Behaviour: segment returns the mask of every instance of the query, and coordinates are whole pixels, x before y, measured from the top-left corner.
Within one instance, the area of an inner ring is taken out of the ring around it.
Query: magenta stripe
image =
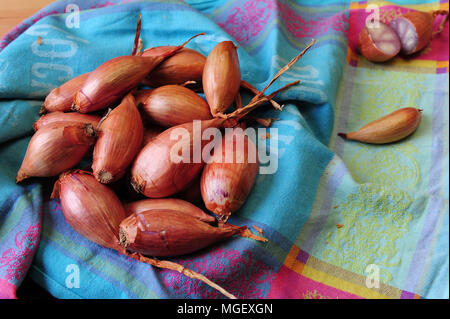
[[[400,299],[414,299],[414,293],[413,293],[406,291],[402,291],[402,293]]]
[[[15,286],[7,281],[4,280],[0,278],[0,299],[17,299],[16,294],[16,286]]]

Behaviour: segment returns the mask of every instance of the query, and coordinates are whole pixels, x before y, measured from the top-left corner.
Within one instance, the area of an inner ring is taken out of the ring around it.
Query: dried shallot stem
[[[223,118],[226,120],[232,119],[236,121],[240,119],[253,110],[261,104],[265,102],[269,101],[277,94],[288,87],[299,83],[301,81],[296,81],[289,83],[278,90],[274,92],[267,96],[264,95],[264,92],[284,73],[298,61],[312,46],[316,42],[314,38],[310,44],[295,57],[286,65],[277,72],[277,73],[270,81],[263,90],[258,93],[246,106],[240,109],[235,110],[233,113],[221,116]]]
[[[131,55],[133,55],[133,56],[139,53],[139,47],[141,27],[141,14],[139,14],[139,16],[137,24],[136,32],[135,37],[133,50]]]
[[[139,40],[136,54],[138,55],[141,54],[143,47],[143,42],[141,38],[139,38]]]
[[[247,82],[242,80],[241,83],[241,87],[246,89],[256,95],[257,95],[260,93],[254,86]],[[269,101],[273,106],[274,108],[278,110],[282,110],[282,106],[274,100],[270,99]]]
[[[268,242],[268,239],[264,238],[264,237],[253,234],[250,229],[247,228],[241,232],[240,235],[242,237],[249,238],[258,241],[264,242]]]
[[[263,96],[259,98],[259,99],[252,102],[252,101],[247,105],[241,109],[239,109],[225,116],[226,119],[230,119],[234,118],[238,120],[240,119],[263,103],[267,102],[280,92],[285,89],[291,86],[298,84],[301,81],[296,81],[289,83],[267,96]]]
[[[252,225],[253,228],[260,234],[264,233],[263,232],[263,230],[259,227],[255,225]]]
[[[317,41],[314,39],[312,39],[311,43],[295,57],[286,65],[281,69],[278,72],[271,80],[261,92],[260,92],[250,101],[253,102],[259,99],[264,93],[267,89],[267,88],[271,86],[274,81],[296,63],[312,46]]]
[[[198,34],[197,34],[193,36],[186,41],[182,44],[178,46],[177,46],[172,50],[171,50],[164,54],[161,55],[166,58],[167,58],[175,54],[181,49],[185,47],[191,40],[201,35],[205,35],[205,33],[203,32]],[[142,55],[143,52],[141,52],[137,55]]]
[[[446,22],[449,18],[449,12],[445,10],[437,10],[432,12],[432,15],[434,19],[439,15],[444,15],[445,17],[441,22],[437,31],[433,32],[433,35],[440,34],[444,29],[445,24]]]
[[[215,289],[227,297],[231,299],[238,299],[234,295],[230,293],[220,286],[213,282],[203,275],[199,273],[187,268],[180,264],[174,262],[161,260],[151,259],[153,258],[146,257],[139,253],[134,253],[122,252],[127,256],[144,263],[146,263],[159,268],[172,270],[180,273],[190,278],[199,280],[203,282],[209,286]]]
[[[183,47],[192,40],[197,37],[201,35],[205,35],[207,33],[203,32],[198,34],[196,35],[195,35],[190,38],[179,47]]]

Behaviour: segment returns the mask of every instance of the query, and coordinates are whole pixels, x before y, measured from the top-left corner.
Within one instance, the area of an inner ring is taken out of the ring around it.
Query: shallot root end
[[[112,181],[113,177],[113,176],[110,172],[102,170],[95,176],[98,181],[103,184],[107,184]]]
[[[142,193],[142,192],[145,187],[145,182],[141,184],[133,178],[132,178],[130,183],[134,190],[138,193]]]
[[[24,180],[28,178],[29,178],[29,176],[21,171],[20,169],[16,177],[16,183],[19,183]]]

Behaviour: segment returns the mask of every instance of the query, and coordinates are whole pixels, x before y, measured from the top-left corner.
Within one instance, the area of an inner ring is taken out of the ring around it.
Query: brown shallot
[[[76,93],[72,109],[81,113],[86,113],[91,112],[109,107],[133,89],[136,88],[146,75],[165,59],[175,53],[186,45],[193,37],[183,44],[172,48],[168,47],[157,55],[153,56],[148,56],[134,55],[117,57],[107,61],[91,72],[83,84],[80,90]]]
[[[58,111],[45,114],[42,116],[34,123],[33,128],[36,131],[46,125],[57,122],[61,122],[84,123],[89,123],[95,128],[98,124],[101,118],[100,116],[89,114],[82,114],[75,112],[70,112],[66,113]]]
[[[397,110],[374,121],[367,124],[356,131],[348,133],[338,133],[338,135],[346,139],[368,143],[379,144],[391,143],[402,139],[413,133],[419,125],[421,121],[421,115],[422,109],[417,109],[412,107],[408,107]]]
[[[241,79],[240,66],[237,51],[237,47],[230,41],[223,41],[216,45],[209,54],[204,67],[202,79],[203,89],[207,101],[211,109],[211,113],[215,116],[219,114],[224,113],[233,102],[241,84]]]
[[[38,130],[33,136],[30,141],[27,148],[26,153],[16,177],[16,182],[19,182],[30,177],[48,177],[55,176],[77,165],[87,153],[91,146],[95,141],[96,135],[95,130],[91,124],[60,122],[56,122],[47,125]]]
[[[172,56],[168,58],[151,71],[149,75],[142,81],[142,83],[151,87],[157,87],[172,84],[182,84],[189,81],[201,82],[204,66],[207,59],[202,54],[192,49],[187,48],[183,48]],[[155,47],[143,51],[142,56],[150,56],[159,55],[161,50],[165,50],[165,47]]]
[[[195,92],[185,87],[178,85],[166,85],[152,90],[147,90],[148,94],[142,93],[138,93],[138,99],[141,111],[146,117],[150,121],[163,127],[169,127],[181,124],[195,120],[206,120],[212,118],[208,104]]]
[[[431,11],[433,12],[414,11],[410,12],[396,18],[389,23],[390,27],[395,30],[399,37],[401,42],[402,53],[409,55],[416,53],[426,47],[431,42],[433,34],[438,34],[442,32],[444,27],[444,24],[448,18],[449,12],[442,10]],[[444,15],[444,17],[439,28],[440,29],[433,33],[433,24],[438,15]]]
[[[383,62],[393,58],[401,51],[401,41],[394,29],[388,25],[380,21],[375,21],[374,23],[365,25],[361,31],[358,38],[360,51],[363,56],[370,61],[375,62]]]
[[[135,190],[139,193],[151,198],[160,198],[170,196],[182,190],[194,180],[200,173],[205,163],[200,159],[195,159],[193,154],[194,136],[194,127],[193,122],[190,122],[169,128],[146,144],[136,157],[132,165],[131,170],[132,177],[131,182]],[[198,133],[200,138],[206,129],[218,127],[226,120],[218,118],[199,122],[201,125]],[[199,146],[199,151],[201,151],[208,141],[202,140]],[[184,150],[186,158],[178,155]],[[182,133],[181,138],[177,138],[178,132]]]
[[[130,93],[123,98],[120,105],[107,114],[100,124],[98,131],[99,136],[94,148],[93,157],[92,169],[96,178],[102,183],[110,183],[118,180],[124,175],[127,168],[141,148],[143,136],[143,126],[141,117],[136,105],[133,95]]]
[[[200,186],[203,200],[207,209],[217,215],[220,220],[227,220],[229,215],[238,210],[242,206],[249,194],[255,182],[259,167],[259,164],[256,146],[240,127],[235,129],[228,130],[208,162],[203,169]]]
[[[118,238],[119,225],[126,216],[125,211],[120,201],[114,192],[108,187],[98,182],[90,172],[78,170],[64,172],[55,184],[51,198],[60,198],[62,211],[66,220],[72,227],[77,232],[87,239],[104,247],[115,249],[120,249]]]
[[[245,235],[247,228],[246,226],[239,227],[229,224],[219,222],[218,226],[213,226],[192,216],[187,215],[181,212],[167,209],[155,209],[132,214],[120,223],[120,243],[128,250],[146,255],[162,257],[177,256],[188,254],[207,247],[216,242],[237,235]]]
[[[66,112],[70,111],[73,103],[74,95],[82,88],[83,84],[88,77],[90,73],[85,73],[74,78],[68,81],[62,85],[52,90],[47,96],[41,108],[40,114],[48,112],[56,112],[54,111]]]

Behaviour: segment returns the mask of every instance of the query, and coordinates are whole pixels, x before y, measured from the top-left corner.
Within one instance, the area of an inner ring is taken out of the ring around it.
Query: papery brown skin
[[[147,74],[167,57],[176,52],[179,47],[175,47],[175,49],[166,50],[158,56],[149,56],[145,57],[139,56],[122,56],[114,58],[102,64],[88,76],[80,90],[76,93],[72,109],[81,113],[87,113],[106,108],[110,106],[119,100],[126,94],[137,86]]]
[[[240,87],[241,79],[240,66],[237,51],[237,47],[230,41],[223,41],[216,45],[212,50],[208,56],[205,65],[202,78],[203,90],[211,110],[212,115],[215,116],[219,113],[223,113],[231,106]]]
[[[77,170],[62,174],[56,183],[52,194],[52,198],[59,197],[63,213],[66,220],[76,232],[91,241],[105,247],[114,249],[119,251],[123,250],[119,243],[119,225],[126,217],[125,211],[122,204],[114,192],[108,187],[98,182],[91,173],[83,171]]]
[[[213,244],[223,239],[231,237],[242,232],[242,228],[225,224],[221,224],[217,227],[212,226],[198,219],[176,211],[161,209],[163,210],[150,210],[130,215],[120,224],[120,242],[128,250],[141,253],[147,255],[161,257],[178,256],[188,254],[197,251]]]
[[[140,110],[150,121],[163,127],[170,127],[196,120],[206,120],[212,118],[209,106],[206,101],[193,91],[182,86],[176,85],[166,85],[152,90],[145,96],[139,95]]]
[[[194,126],[191,122],[169,128],[148,143],[139,153],[133,163],[131,170],[132,177],[131,182],[136,191],[150,198],[159,198],[171,196],[182,190],[194,180],[200,173],[204,165],[204,159],[194,162],[193,153]],[[215,128],[219,127],[224,123],[224,119],[216,118],[211,120],[201,121],[201,135],[206,128]],[[190,158],[183,161],[175,162],[171,160],[171,152],[181,155],[178,151],[182,149],[190,149]],[[187,138],[181,138],[177,134],[170,136],[176,132],[181,132],[188,133]],[[210,142],[201,140],[201,149]]]
[[[393,58],[401,51],[401,42],[395,31],[389,26],[380,21],[375,21],[378,23],[378,27],[374,26],[370,28],[365,25],[361,31],[358,38],[359,44],[359,49],[362,55],[368,60],[372,62],[384,62]]]
[[[196,218],[201,221],[208,223],[213,223],[217,220],[212,216],[207,214],[202,210],[194,205],[186,201],[180,199],[172,198],[164,198],[162,199],[146,199],[132,202],[124,204],[124,207],[128,216],[132,214],[137,213],[143,212],[149,210],[165,210],[176,211],[190,216]]]
[[[74,78],[68,81],[62,85],[52,90],[47,96],[43,104],[41,109],[41,113],[58,111],[62,112],[66,112],[70,111],[72,106],[74,97],[76,93],[80,90],[83,84],[88,77],[90,73],[85,73]]]
[[[412,134],[418,127],[421,121],[421,109],[409,107],[397,110],[370,123],[364,126],[358,130],[350,133],[338,133],[338,135],[346,139],[375,144],[383,144],[398,141]]]
[[[59,122],[49,124],[43,127],[36,132],[31,139],[27,148],[26,153],[16,177],[16,183],[30,177],[48,177],[55,176],[77,165],[87,153],[94,142],[96,137],[94,128],[90,124],[76,123]]]
[[[116,181],[122,177],[140,149],[142,144],[143,135],[144,131],[141,117],[136,105],[133,95],[130,93],[123,98],[121,104],[111,111],[101,123],[98,132],[98,138],[94,148],[93,157],[92,169],[96,178],[102,183],[106,184]]]
[[[202,197],[207,209],[215,214],[220,218],[226,218],[231,214],[241,208],[248,196],[255,182],[259,168],[259,163],[256,146],[241,129],[235,129],[232,131],[227,131],[221,142],[215,150],[209,161],[204,167],[200,184]],[[239,145],[244,145],[243,149]]]
[[[206,57],[194,50],[187,48],[183,48],[175,54],[164,61],[153,70],[150,73],[142,82],[151,87],[157,87],[172,84],[182,84],[188,81],[192,81],[201,82],[204,66],[206,61]],[[164,47],[156,47],[145,50],[142,54],[144,56],[148,56],[157,55]]]
[[[46,125],[53,123],[59,122],[78,123],[89,123],[95,128],[96,128],[101,118],[100,116],[88,114],[82,114],[75,112],[70,112],[66,113],[58,111],[48,113],[42,116],[34,123],[33,128],[36,131]]]

